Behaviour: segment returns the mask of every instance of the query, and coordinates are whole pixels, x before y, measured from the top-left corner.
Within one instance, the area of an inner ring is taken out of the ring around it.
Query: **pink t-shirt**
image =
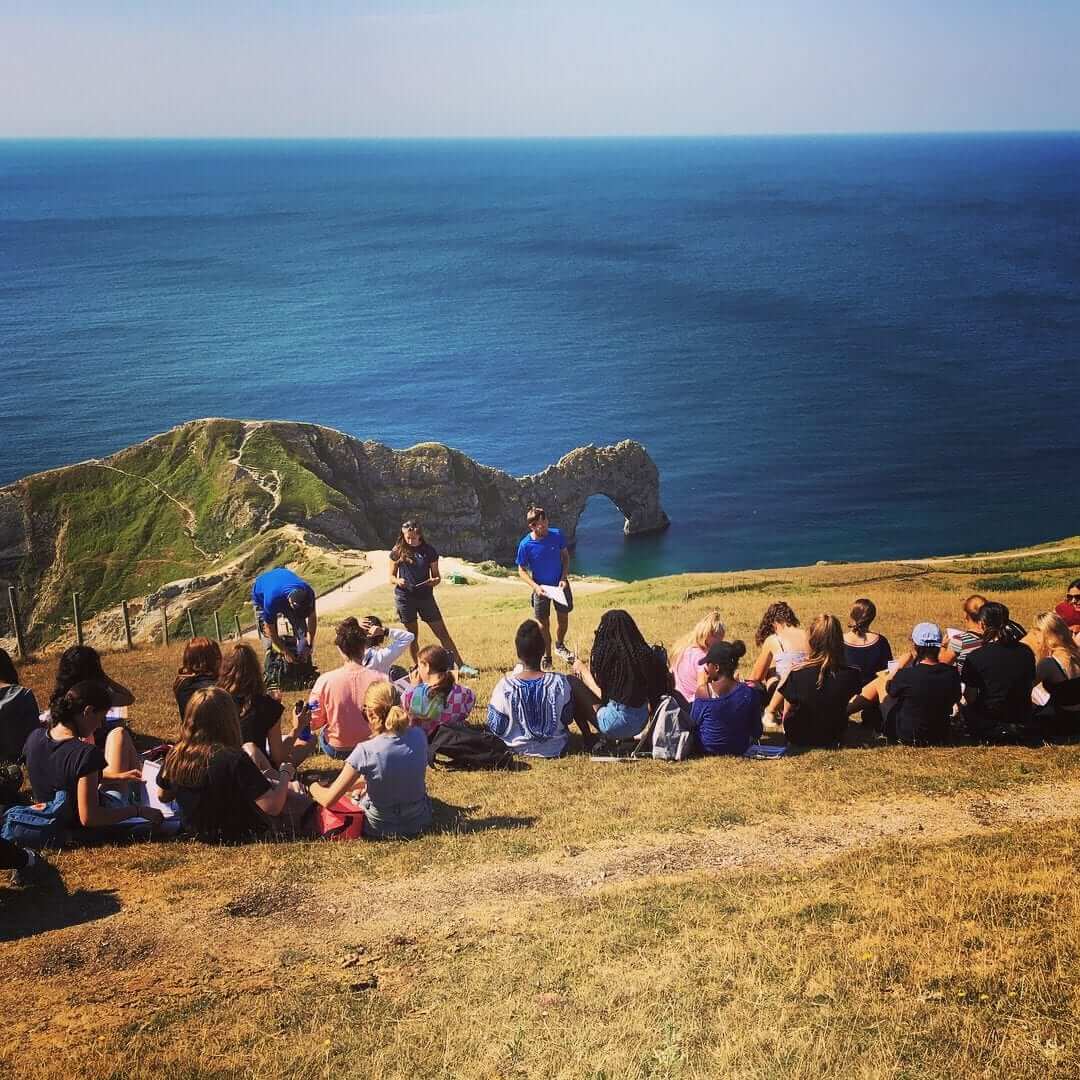
[[[704,650],[696,645],[691,645],[683,651],[672,670],[676,688],[688,702],[693,702],[698,683],[698,678],[701,667],[699,662],[706,654]]]
[[[313,710],[311,725],[313,729],[326,728],[325,738],[330,745],[338,749],[351,748],[370,737],[370,727],[363,711],[363,703],[368,688],[374,683],[388,681],[386,675],[350,661],[340,667],[319,676],[309,695],[309,703],[318,705],[317,710]]]

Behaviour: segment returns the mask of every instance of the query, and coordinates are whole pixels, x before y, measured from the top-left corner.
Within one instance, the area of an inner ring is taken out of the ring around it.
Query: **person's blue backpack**
[[[72,806],[66,792],[60,790],[50,802],[33,804],[28,806],[13,806],[4,814],[0,837],[21,847],[36,850],[50,847],[55,848],[63,847],[69,839],[69,829],[72,819]]]

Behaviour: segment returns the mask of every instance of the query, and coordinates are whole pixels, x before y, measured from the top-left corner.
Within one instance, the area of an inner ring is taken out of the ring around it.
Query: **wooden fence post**
[[[219,613],[215,610],[213,614],[213,618],[215,630],[215,637],[218,642],[222,641],[222,633]]]
[[[189,637],[193,639],[196,635],[194,620],[190,607],[186,612],[188,628],[189,630]]]
[[[20,660],[29,659],[17,601],[16,589],[13,585],[8,587],[9,606]]]
[[[128,651],[133,649],[133,641],[130,617],[127,601],[122,601],[122,611],[126,643]]]
[[[239,615],[234,613],[234,621],[237,640],[242,638],[243,634]]]
[[[168,620],[167,606],[163,604],[162,611],[163,643],[167,647],[170,643]]]
[[[76,637],[76,644],[80,646],[84,645],[84,637],[81,618],[81,608],[80,595],[77,591],[72,594],[74,620]]]

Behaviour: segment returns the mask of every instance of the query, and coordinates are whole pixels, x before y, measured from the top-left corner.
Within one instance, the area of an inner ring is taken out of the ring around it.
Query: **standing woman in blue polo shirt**
[[[417,520],[409,519],[402,524],[398,540],[390,553],[389,580],[395,587],[395,605],[398,616],[404,627],[413,637],[410,647],[413,666],[417,664],[419,654],[418,635],[420,618],[426,623],[442,645],[456,660],[459,673],[463,675],[477,675],[478,670],[464,662],[446,626],[434,594],[434,589],[441,581],[438,551],[425,540],[421,526]]]
[[[565,663],[573,663],[575,656],[565,644],[569,614],[573,607],[573,599],[568,580],[569,552],[565,538],[558,528],[550,526],[544,508],[532,506],[527,511],[526,520],[530,530],[520,541],[516,559],[519,575],[533,590],[531,599],[534,615],[541,627],[545,644],[544,667],[550,670],[552,647],[550,625],[550,607],[555,604],[557,625],[554,651]],[[542,594],[541,586],[559,587],[565,592],[566,604],[561,604]]]

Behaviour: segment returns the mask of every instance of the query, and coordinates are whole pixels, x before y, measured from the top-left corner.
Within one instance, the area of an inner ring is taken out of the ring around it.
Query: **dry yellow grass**
[[[710,761],[601,767],[578,755],[513,774],[432,775],[438,828],[415,843],[262,845],[222,851],[181,843],[62,853],[55,859],[69,895],[0,892],[0,926],[20,938],[0,946],[5,977],[0,997],[11,1036],[0,1050],[0,1072],[14,1076],[337,1076],[354,1072],[374,1077],[893,1077],[1078,1075],[1076,897],[1080,748],[911,750],[882,748],[810,753],[778,762]],[[1080,549],[1053,555],[971,564],[829,566],[738,575],[694,575],[640,583],[580,598],[570,637],[584,650],[605,607],[627,606],[650,639],[670,642],[713,605],[748,643],[765,604],[784,596],[805,620],[821,610],[844,615],[855,596],[872,596],[895,649],[920,618],[955,623],[960,601],[977,580],[1018,574],[1022,588],[996,593],[1022,622],[1054,603],[1080,562]],[[508,642],[528,606],[513,586],[442,587],[440,602],[463,651],[484,670],[475,684],[481,703],[512,658]],[[136,690],[133,726],[152,740],[176,734],[170,683],[179,648],[108,656],[106,669]],[[26,679],[44,696],[52,670],[44,663],[26,667]],[[388,589],[363,600],[364,609],[391,614]],[[319,664],[334,663],[325,632]]]

